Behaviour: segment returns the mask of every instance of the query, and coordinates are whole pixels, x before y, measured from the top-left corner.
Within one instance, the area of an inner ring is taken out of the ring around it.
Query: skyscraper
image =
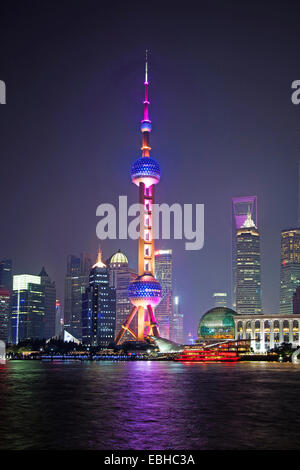
[[[246,220],[240,229],[236,233],[236,309],[239,314],[262,314],[261,299],[261,275],[260,252],[260,238],[259,233],[249,213]]]
[[[257,221],[257,196],[248,196],[244,197],[236,197],[232,199],[232,215],[231,213],[232,221],[232,277],[231,282],[232,286],[231,293],[231,301],[233,309],[237,308],[236,307],[236,235],[237,231],[242,227],[246,220],[248,214],[250,214],[255,226],[258,226]]]
[[[155,250],[155,276],[160,282],[162,289],[162,300],[156,308],[156,316],[160,329],[160,335],[164,338],[171,339],[173,335],[173,296],[172,273],[172,249],[167,250]]]
[[[158,305],[161,299],[162,291],[159,281],[154,276],[154,246],[152,210],[154,201],[155,185],[159,183],[160,179],[160,166],[158,162],[150,156],[150,134],[152,129],[151,122],[149,118],[148,77],[148,63],[146,54],[145,77],[144,85],[145,89],[144,110],[144,117],[140,127],[142,134],[142,156],[136,159],[131,168],[131,178],[133,183],[139,187],[139,203],[144,208],[144,212],[140,218],[140,223],[138,257],[138,272],[139,276],[130,284],[128,291],[131,302],[133,306],[130,314],[120,330],[117,334],[115,340],[118,345],[122,339],[125,332],[128,331],[133,337],[139,341],[145,341],[146,335],[158,337],[160,335],[155,314],[153,309]],[[136,314],[138,319],[136,333],[132,328]]]
[[[56,298],[55,315],[55,335],[57,338],[61,338],[63,337],[64,323],[64,319],[63,312],[61,306],[60,300],[57,300]]]
[[[123,324],[130,313],[131,307],[131,303],[128,294],[128,288],[131,282],[137,277],[137,273],[132,269],[129,266],[127,257],[119,250],[108,261],[109,269],[110,285],[116,289],[116,331],[119,332]],[[133,338],[128,331],[123,336],[123,341],[132,340]],[[137,328],[137,323],[134,318],[132,327]]]
[[[10,291],[4,287],[0,287],[0,340],[7,342],[8,340],[8,326],[9,322],[10,302]]]
[[[9,328],[10,308],[10,301],[12,290],[12,260],[7,259],[0,261],[0,340],[8,341]]]
[[[55,335],[55,324],[56,302],[56,289],[55,282],[51,280],[46,271],[44,267],[43,267],[39,275],[41,279],[41,284],[43,288],[45,296],[44,301],[45,312],[44,313],[44,336],[47,340]]]
[[[284,315],[293,313],[293,296],[296,291],[297,287],[300,283],[300,229],[289,229],[281,231],[281,258],[280,281],[280,314]]]
[[[213,293],[213,301],[214,307],[227,307],[227,293],[217,292],[215,293]]]
[[[44,319],[45,309],[44,304],[45,296],[40,276],[24,274],[13,276],[13,288],[11,304],[11,312],[9,326],[10,331],[9,336],[9,340],[14,344],[26,339],[42,339],[44,336]]]
[[[89,274],[92,263],[90,257],[83,252],[80,257],[69,255],[67,259],[67,271],[65,279],[65,293],[64,316],[64,327],[68,332],[78,339],[81,339],[82,328],[81,324],[82,312],[82,294],[89,283]]]
[[[109,285],[109,269],[102,261],[101,251],[99,248],[97,262],[93,266],[90,272],[89,279],[89,284],[82,296],[82,338],[83,344],[90,346],[106,346],[113,342],[115,333],[116,315],[116,292],[115,288]]]
[[[10,259],[6,259],[2,261],[0,261],[0,286],[4,287],[10,291],[11,293],[12,289],[12,260]]]
[[[179,299],[178,295],[174,297],[173,310],[173,325],[171,337],[170,339],[175,342],[181,344],[185,343],[184,342],[184,317],[182,312],[181,312]]]

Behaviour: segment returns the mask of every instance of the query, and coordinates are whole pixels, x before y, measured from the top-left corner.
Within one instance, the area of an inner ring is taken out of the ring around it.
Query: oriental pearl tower
[[[131,181],[139,187],[139,203],[144,207],[143,219],[140,224],[138,251],[138,277],[129,285],[128,292],[129,298],[133,306],[131,312],[122,326],[115,339],[116,344],[120,343],[125,332],[128,331],[136,341],[145,341],[145,337],[150,336],[160,337],[159,330],[153,308],[158,305],[162,297],[162,289],[160,283],[154,276],[154,248],[152,208],[154,203],[155,186],[160,180],[160,166],[158,162],[150,156],[150,152],[151,148],[149,144],[152,127],[149,117],[148,78],[148,69],[147,50],[146,52],[145,75],[144,87],[145,85],[144,115],[140,128],[142,135],[142,154],[133,164],[131,168]],[[137,331],[135,332],[131,327],[131,323],[137,314]]]

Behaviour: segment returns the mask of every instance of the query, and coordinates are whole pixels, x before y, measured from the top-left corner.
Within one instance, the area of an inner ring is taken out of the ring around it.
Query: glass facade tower
[[[243,224],[242,228],[237,231],[236,236],[236,309],[239,314],[262,314],[261,299],[261,273],[260,250],[260,238],[259,233],[249,213],[247,221]]]
[[[175,295],[173,305],[173,319],[172,323],[173,325],[171,337],[171,340],[177,343],[182,344],[184,343],[184,317],[182,311],[181,313],[179,297]]]
[[[55,336],[55,325],[56,303],[56,289],[55,282],[51,280],[46,271],[44,267],[43,267],[39,275],[41,279],[41,284],[43,288],[45,296],[45,302],[44,307],[45,305],[44,326],[44,337],[47,339],[51,338]]]
[[[13,344],[17,344],[20,341],[27,339],[42,339],[44,335],[45,296],[40,276],[24,274],[25,275],[17,275],[13,276],[13,289],[11,303],[10,328],[9,339]]]
[[[5,260],[1,261],[0,262],[0,286],[4,287],[10,291],[11,293],[12,289],[12,260],[8,259]]]
[[[231,211],[232,223],[232,268],[231,283],[232,287],[231,292],[231,302],[234,309],[236,308],[236,234],[238,230],[242,227],[245,222],[249,213],[253,222],[256,227],[258,226],[257,215],[257,196],[246,196],[244,197],[236,197],[232,199],[232,207]]]
[[[10,304],[10,292],[7,288],[0,287],[0,340],[7,342],[8,340],[8,324],[9,320]]]
[[[285,315],[293,314],[293,296],[296,291],[297,287],[300,283],[300,229],[290,229],[286,230],[283,230],[281,234],[281,258],[280,281],[280,314]]]
[[[116,322],[116,292],[115,288],[109,285],[109,270],[101,260],[101,250],[98,254],[98,259],[95,265],[91,269],[89,277],[89,284],[82,296],[82,338],[83,344],[90,346],[107,346],[114,341]]]
[[[156,308],[155,311],[160,330],[160,335],[164,338],[168,339],[172,338],[174,325],[173,324],[173,296],[172,273],[172,250],[157,250],[155,253],[155,276],[160,282],[162,289],[162,299]]]
[[[64,315],[64,326],[66,330],[76,338],[80,340],[82,331],[81,318],[82,320],[82,295],[86,287],[89,283],[89,275],[92,263],[90,257],[83,252],[80,257],[69,255],[67,259],[67,271],[65,279],[65,292]]]

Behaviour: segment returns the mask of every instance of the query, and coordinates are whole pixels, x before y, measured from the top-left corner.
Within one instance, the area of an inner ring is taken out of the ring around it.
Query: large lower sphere
[[[149,274],[144,274],[140,276],[129,285],[128,292],[129,298],[132,304],[137,307],[141,306],[145,308],[150,304],[152,308],[158,305],[161,300],[162,296],[162,289],[159,281],[155,279],[153,275]]]

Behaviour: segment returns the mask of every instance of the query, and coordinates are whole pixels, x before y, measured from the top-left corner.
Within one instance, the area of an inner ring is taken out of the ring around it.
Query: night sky
[[[117,203],[119,195],[128,195],[129,203],[137,202],[138,190],[130,181],[130,165],[140,154],[141,137],[138,126],[142,116],[144,50],[150,49],[150,116],[153,126],[151,137],[152,155],[161,163],[162,177],[156,193],[157,202],[205,203],[205,247],[200,251],[184,251],[184,241],[157,241],[156,248],[172,248],[174,252],[174,292],[180,296],[187,330],[194,330],[200,316],[212,306],[212,293],[216,291],[230,292],[231,246],[231,197],[257,195],[259,228],[261,236],[263,306],[266,313],[277,312],[279,299],[280,229],[296,225],[298,204],[298,162],[300,155],[300,107],[291,103],[291,82],[300,78],[299,46],[300,42],[300,9],[295,2],[189,2],[42,1],[10,1],[2,4],[0,22],[0,77],[7,85],[7,104],[0,107],[0,137],[1,159],[0,185],[1,209],[0,258],[13,258],[14,272],[38,274],[43,264],[57,285],[58,296],[63,302],[66,256],[84,251],[96,255],[96,208],[102,202]],[[137,266],[137,243],[129,239],[102,242],[105,259],[119,248],[126,253],[132,266]]]

